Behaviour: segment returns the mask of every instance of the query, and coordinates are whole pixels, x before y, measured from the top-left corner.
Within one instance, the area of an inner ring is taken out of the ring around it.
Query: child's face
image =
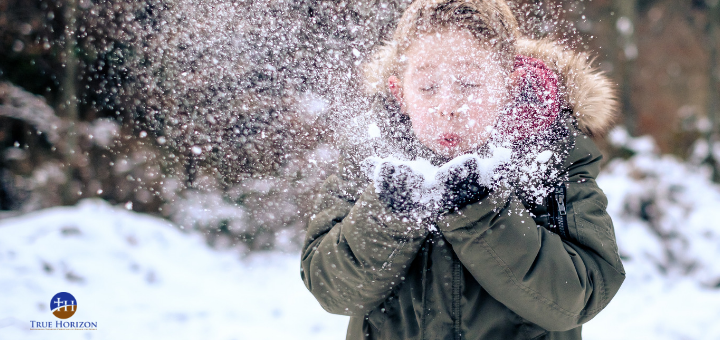
[[[508,97],[507,78],[508,74],[502,66],[498,55],[465,30],[443,30],[438,32],[421,36],[412,43],[405,54],[407,61],[401,80],[393,76],[388,80],[391,91],[401,104],[403,112],[410,117],[415,134],[423,144],[439,154],[450,157],[455,157],[481,146],[486,140]]]

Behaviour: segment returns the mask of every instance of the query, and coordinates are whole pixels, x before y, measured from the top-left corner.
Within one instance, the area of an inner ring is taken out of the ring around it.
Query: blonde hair
[[[399,76],[402,71],[402,64],[401,57],[414,40],[421,34],[433,33],[444,29],[453,28],[466,29],[481,42],[488,43],[499,52],[504,65],[509,69],[514,59],[516,42],[520,35],[517,22],[508,5],[502,0],[416,0],[406,10],[399,21],[391,40],[379,47],[372,56],[368,62],[363,65],[366,89],[370,95],[388,91],[387,80],[392,75]]]

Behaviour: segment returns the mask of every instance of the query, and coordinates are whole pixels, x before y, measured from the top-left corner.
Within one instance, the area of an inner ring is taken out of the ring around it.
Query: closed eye
[[[460,85],[461,87],[466,89],[471,88],[475,88],[480,87],[480,84],[472,83],[461,82]]]
[[[430,93],[435,91],[437,89],[437,85],[432,85],[428,86],[425,86],[420,88],[421,91]]]

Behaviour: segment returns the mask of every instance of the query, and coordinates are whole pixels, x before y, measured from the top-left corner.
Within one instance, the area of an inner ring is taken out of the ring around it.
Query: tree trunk
[[[720,73],[720,69],[718,57],[718,42],[720,39],[720,1],[708,1],[709,8],[708,15],[708,20],[706,28],[708,55],[709,85],[708,92],[707,115],[713,127],[707,132],[706,139],[709,145],[709,153],[707,163],[713,167],[713,180],[720,183],[720,160],[715,155],[720,154],[720,150],[716,150],[720,141],[720,87],[719,83]]]
[[[77,39],[76,31],[77,11],[77,0],[65,0],[64,13],[64,21],[65,25],[64,34],[64,48],[62,56],[62,60],[65,70],[60,89],[60,96],[61,102],[59,106],[61,116],[67,120],[68,124],[66,135],[63,139],[62,145],[58,145],[58,149],[63,155],[66,161],[65,168],[66,177],[68,181],[63,193],[63,203],[68,204],[74,203],[78,197],[78,190],[74,176],[75,165],[79,163],[78,160],[82,155],[77,142],[76,127],[75,125],[78,121],[77,77],[78,73],[78,58],[76,53]]]
[[[638,133],[638,121],[637,112],[634,110],[632,102],[632,88],[633,74],[638,51],[635,36],[635,31],[637,16],[637,0],[614,0],[614,5],[616,12],[616,29],[618,33],[618,46],[617,63],[618,73],[620,80],[620,92],[619,96],[624,123],[630,134],[634,135]]]

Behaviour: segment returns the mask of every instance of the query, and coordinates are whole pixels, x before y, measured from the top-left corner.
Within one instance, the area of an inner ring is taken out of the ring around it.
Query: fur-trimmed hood
[[[542,60],[547,66],[558,74],[560,78],[561,93],[565,95],[565,100],[572,110],[582,131],[591,136],[603,134],[614,122],[617,110],[617,103],[615,86],[603,72],[592,66],[593,59],[587,54],[573,51],[549,40],[541,40],[519,39],[517,43],[517,53]]]

